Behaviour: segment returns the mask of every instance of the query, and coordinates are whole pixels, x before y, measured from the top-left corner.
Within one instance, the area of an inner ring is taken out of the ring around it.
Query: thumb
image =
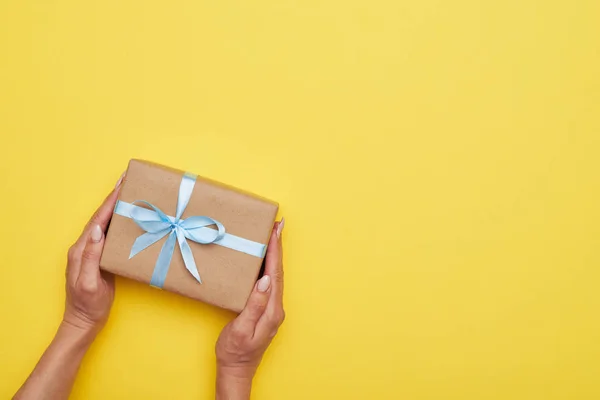
[[[264,275],[255,285],[254,289],[249,298],[244,309],[238,318],[238,322],[253,330],[266,308],[270,296],[271,280],[270,276]]]
[[[101,228],[97,223],[91,227],[81,259],[81,266],[77,284],[82,290],[89,292],[94,292],[97,290],[100,278],[99,264],[104,244],[104,235]]]

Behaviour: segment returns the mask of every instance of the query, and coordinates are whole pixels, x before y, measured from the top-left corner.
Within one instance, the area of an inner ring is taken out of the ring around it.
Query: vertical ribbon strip
[[[157,207],[145,200],[137,200],[131,203],[118,201],[114,213],[131,219],[146,232],[138,237],[133,244],[129,258],[133,257],[137,254],[168,235],[157,259],[151,280],[149,284],[159,288],[163,287],[169,268],[176,242],[180,249],[185,266],[190,273],[198,282],[202,283],[188,240],[201,244],[215,244],[261,258],[265,255],[266,245],[226,233],[225,228],[220,222],[206,216],[193,216],[185,219],[181,218],[191,197],[197,176],[186,172],[183,176],[179,189],[176,213],[174,217],[167,215]],[[141,207],[135,204],[144,204],[150,208]],[[216,230],[209,227],[215,225]]]

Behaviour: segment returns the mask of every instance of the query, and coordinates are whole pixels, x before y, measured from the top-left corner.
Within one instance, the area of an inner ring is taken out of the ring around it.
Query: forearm
[[[94,339],[94,334],[63,322],[60,326],[55,337],[39,361],[32,373],[14,397],[15,400],[26,400],[67,399],[69,395],[78,370],[84,355]]]
[[[252,376],[241,375],[223,367],[217,366],[216,389],[216,400],[249,400],[251,391],[252,381]]]

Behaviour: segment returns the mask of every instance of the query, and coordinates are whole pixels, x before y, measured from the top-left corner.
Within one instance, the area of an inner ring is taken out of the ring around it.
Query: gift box
[[[141,160],[131,160],[122,184],[119,197],[107,234],[100,265],[103,270],[230,310],[241,312],[258,278],[278,209],[277,203],[247,192],[189,173]]]

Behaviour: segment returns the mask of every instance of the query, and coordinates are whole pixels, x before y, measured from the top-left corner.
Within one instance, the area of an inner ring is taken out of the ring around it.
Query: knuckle
[[[272,316],[273,321],[279,326],[282,324],[285,318],[285,313],[283,309],[281,308],[277,308],[274,312]]]
[[[262,313],[266,307],[266,305],[267,303],[263,301],[254,301],[250,306],[251,311],[254,313]]]
[[[243,326],[239,324],[234,324],[236,325],[232,326],[231,335],[232,339],[236,342],[242,342],[247,337],[247,333]]]
[[[67,258],[69,262],[73,262],[78,260],[79,256],[79,252],[76,246],[77,245],[72,245],[69,249],[67,253]]]
[[[279,309],[272,312],[269,316],[268,320],[271,327],[271,328],[276,330],[279,326],[281,326],[285,318],[285,314],[283,310]]]
[[[79,283],[79,288],[78,288],[81,294],[85,295],[89,295],[94,294],[97,292],[97,283],[94,281],[86,279],[87,280],[81,280]]]
[[[285,314],[283,310],[278,310],[274,315],[274,322],[279,326],[282,324],[285,318]]]
[[[83,260],[94,261],[98,259],[98,254],[95,252],[87,248],[83,251],[81,256]]]
[[[262,305],[254,304],[256,305],[251,306],[246,314],[246,317],[251,319],[255,319],[257,320],[264,311],[264,307],[260,306]]]
[[[87,284],[80,284],[79,291],[80,293],[84,295],[88,295],[94,293],[94,291],[91,285]]]
[[[90,221],[90,225],[95,224],[99,224],[101,219],[99,211],[96,211],[93,215]]]
[[[278,282],[283,282],[284,278],[284,272],[282,268],[278,268],[273,274],[273,278]]]
[[[272,339],[277,335],[278,331],[278,327],[276,326],[270,330],[268,335],[269,339]]]
[[[230,340],[230,344],[233,349],[242,349],[244,348],[247,341],[247,338],[245,334],[241,333],[237,334],[233,334],[233,331]]]

